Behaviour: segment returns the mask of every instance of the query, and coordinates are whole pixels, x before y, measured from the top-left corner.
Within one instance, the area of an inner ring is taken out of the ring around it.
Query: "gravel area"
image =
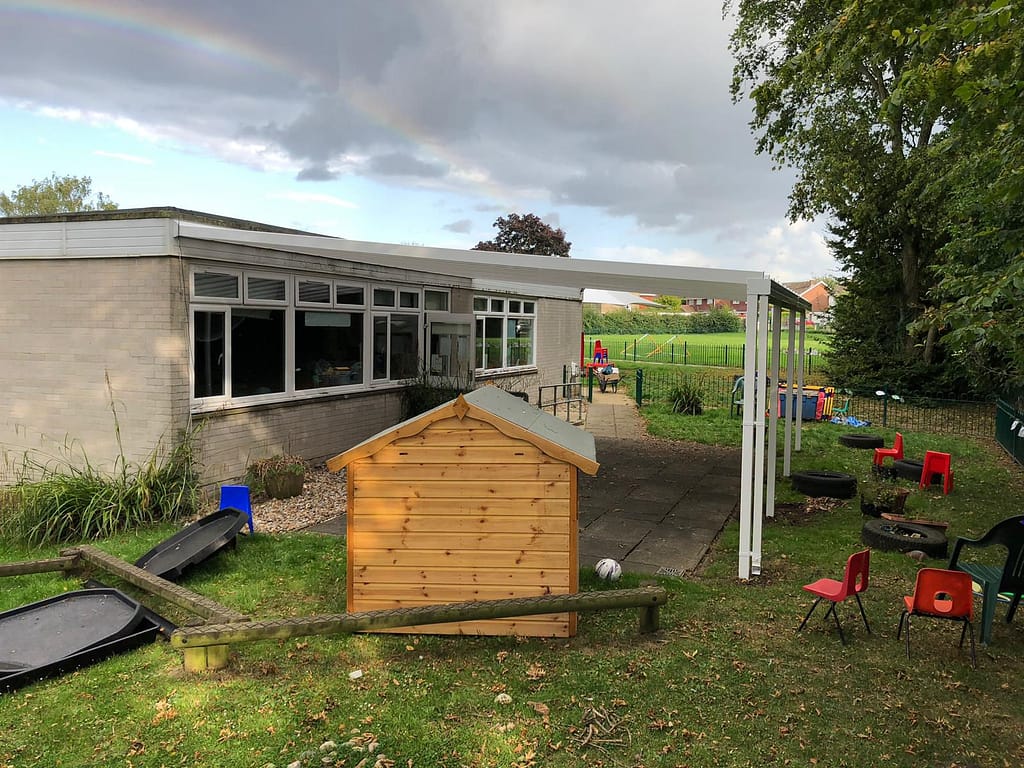
[[[323,465],[307,471],[301,495],[288,499],[274,499],[262,498],[253,501],[253,517],[257,532],[278,533],[300,530],[343,514],[346,510],[346,472],[331,473]]]

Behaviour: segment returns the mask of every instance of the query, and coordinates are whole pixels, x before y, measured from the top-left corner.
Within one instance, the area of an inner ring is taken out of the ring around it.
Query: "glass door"
[[[426,370],[430,376],[441,380],[470,383],[473,374],[472,342],[473,316],[444,313],[426,313]]]

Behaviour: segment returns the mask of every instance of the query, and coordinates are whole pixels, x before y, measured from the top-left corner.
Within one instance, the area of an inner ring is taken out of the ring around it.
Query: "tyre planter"
[[[902,459],[895,461],[893,468],[897,477],[916,481],[920,481],[921,476],[923,469],[923,461],[915,459]],[[932,475],[931,482],[932,485],[942,484],[943,479],[942,475]]]
[[[872,449],[884,447],[884,440],[880,435],[857,433],[839,435],[838,440],[840,444],[851,448],[862,449]]]
[[[845,499],[853,498],[856,494],[857,486],[857,480],[853,475],[835,472],[810,470],[802,472],[796,472],[791,475],[791,483],[796,490],[813,497],[825,497]]]
[[[862,542],[870,547],[884,551],[907,552],[917,550],[924,552],[926,556],[939,559],[946,558],[948,549],[948,541],[944,533],[936,529],[926,526],[883,519],[870,519],[864,523],[861,536]]]

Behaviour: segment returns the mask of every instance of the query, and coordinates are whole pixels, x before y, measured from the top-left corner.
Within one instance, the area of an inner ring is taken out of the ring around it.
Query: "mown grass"
[[[800,586],[823,575],[838,577],[848,554],[858,548],[861,517],[854,502],[765,523],[763,575],[748,584],[736,580],[738,531],[735,522],[726,529],[703,572],[683,580],[659,579],[671,593],[659,634],[640,637],[634,611],[584,614],[576,637],[568,640],[413,636],[316,637],[235,646],[227,671],[185,676],[180,655],[161,642],[59,678],[0,696],[0,765],[284,766],[329,739],[338,743],[335,764],[374,766],[381,752],[397,766],[787,766],[1014,766],[1024,764],[1024,620],[1006,626],[999,611],[992,645],[980,650],[977,671],[957,645],[959,629],[945,622],[914,621],[913,660],[907,660],[895,636],[901,597],[909,593],[919,564],[898,553],[873,552],[871,586],[863,599],[874,633],[865,634],[854,606],[840,606],[849,644],[842,647],[822,608],[800,635],[794,632],[809,604]],[[186,586],[258,618],[339,611],[344,607],[345,559],[343,543],[335,538],[298,534],[249,538],[188,575]],[[958,488],[947,498],[939,490],[914,491],[908,505],[916,514],[950,521],[950,536],[974,535],[1023,507],[1021,472],[990,443],[905,434],[909,456],[930,448],[953,451]],[[793,468],[828,468],[866,476],[871,453],[837,446],[841,426],[808,425]],[[3,579],[0,607],[6,609],[77,585],[48,574]],[[166,524],[107,538],[101,547],[130,561],[175,529]],[[678,417],[677,434],[717,441],[714,414]],[[55,553],[3,542],[0,560],[11,562]],[[373,755],[343,745],[357,735],[372,734],[380,745]],[[801,498],[779,480],[780,505]],[[605,588],[584,572],[583,589]],[[626,573],[623,585],[638,585],[643,577]],[[511,704],[496,703],[499,692],[511,696]]]

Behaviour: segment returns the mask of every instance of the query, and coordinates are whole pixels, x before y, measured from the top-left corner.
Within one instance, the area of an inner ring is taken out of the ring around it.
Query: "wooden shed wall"
[[[467,417],[436,421],[414,436],[399,438],[372,455],[352,462],[348,468],[348,610],[358,611],[475,600],[578,592],[577,513],[576,467],[542,453],[533,443],[506,436],[486,422]],[[407,628],[406,632],[567,636],[575,633],[575,614],[562,614]]]

